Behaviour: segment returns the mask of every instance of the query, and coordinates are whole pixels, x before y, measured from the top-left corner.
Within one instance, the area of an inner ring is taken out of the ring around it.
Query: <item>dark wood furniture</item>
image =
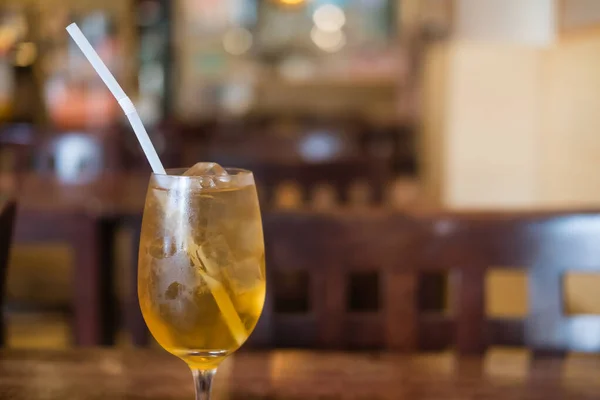
[[[395,124],[376,127],[371,127],[365,126],[359,130],[358,140],[363,153],[373,159],[379,159],[390,163],[395,174],[403,176],[417,176],[418,171],[416,130],[414,126],[410,125],[397,125]]]
[[[127,295],[125,302],[124,317],[125,315],[125,328],[129,331],[132,342],[134,346],[147,346],[149,343],[150,335],[142,315],[138,298],[138,287],[137,283],[138,271],[139,247],[141,231],[142,218],[142,214],[129,214],[123,221],[129,227],[132,234],[130,252],[132,259]]]
[[[600,350],[597,336],[582,337],[580,332],[595,332],[599,319],[595,316],[563,316],[561,278],[567,270],[594,271],[600,269],[600,215],[594,212],[500,213],[415,213],[405,214],[382,210],[326,213],[302,212],[265,213],[264,221],[269,275],[267,305],[252,341],[257,346],[341,347],[345,348],[436,349],[454,345],[463,352],[481,352],[490,344],[522,344],[540,350]],[[75,310],[76,342],[87,345],[110,343],[111,319],[110,267],[111,247],[108,238],[116,225],[125,221],[138,230],[149,175],[115,174],[105,176],[88,185],[69,185],[37,176],[24,177],[15,236],[16,243],[63,238],[76,250]],[[529,276],[530,312],[525,321],[489,320],[484,316],[484,277],[490,267],[526,270]],[[453,306],[449,313],[421,309],[419,298],[428,275],[441,271],[450,277]],[[138,311],[135,279],[131,279],[127,310],[129,329],[140,334],[138,344],[147,343],[146,331]],[[138,239],[132,244],[137,255]]]
[[[259,347],[360,348],[404,350],[437,350],[454,346],[462,353],[480,353],[491,345],[527,346],[538,352],[560,352],[570,350],[600,351],[600,339],[581,332],[595,332],[600,316],[563,316],[561,279],[566,271],[600,271],[600,214],[595,212],[565,212],[463,213],[437,212],[404,214],[383,210],[351,212],[271,212],[264,215],[268,279],[267,299],[262,317],[248,345]],[[488,318],[485,314],[485,276],[492,268],[521,269],[528,274],[530,309],[525,320]],[[423,307],[422,296],[429,278],[437,273],[447,274],[452,307],[449,311]],[[138,315],[135,331],[145,334],[142,321]]]
[[[10,124],[0,127],[0,171],[4,173],[10,172],[13,173],[21,173],[31,168],[33,161],[33,156],[34,146],[36,142],[36,133],[34,127],[28,124]]]
[[[0,198],[0,348],[4,343],[4,319],[1,313],[4,308],[5,285],[7,273],[7,267],[12,237],[14,222],[16,211],[16,205],[14,199],[5,195]]]
[[[585,335],[600,328],[600,317],[592,315],[564,315],[563,278],[568,273],[600,271],[600,212],[584,212],[451,213],[430,215],[419,219],[421,235],[417,240],[422,248],[417,267],[420,271],[433,270],[448,271],[452,285],[450,290],[455,309],[453,321],[438,314],[438,329],[430,328],[436,332],[448,332],[442,326],[453,326],[454,339],[437,334],[440,344],[454,340],[458,349],[464,352],[480,352],[490,345],[526,346],[539,352],[600,351],[600,337]],[[525,319],[490,319],[485,316],[485,277],[490,268],[520,270],[527,274],[529,309]]]
[[[303,203],[307,203],[311,198],[312,193],[316,186],[322,184],[327,184],[333,187],[339,203],[346,205],[349,201],[349,191],[352,185],[361,181],[367,184],[370,190],[370,204],[377,205],[383,203],[385,187],[390,177],[390,172],[383,163],[378,163],[365,158],[355,158],[316,163],[296,162],[254,162],[239,160],[235,165],[252,171],[255,177],[262,207],[266,210],[273,206],[276,190],[282,183],[294,183],[299,186]]]
[[[112,321],[115,317],[112,271],[112,242],[113,225],[111,221],[93,213],[64,211],[41,212],[24,209],[19,212],[14,239],[15,244],[62,243],[68,244],[73,253],[74,265],[72,282],[73,288],[72,296],[73,332],[75,345],[89,346],[113,343]]]
[[[143,208],[149,174],[105,174],[85,184],[68,184],[56,178],[26,173],[21,179],[21,189],[18,195],[20,211],[16,222],[14,244],[65,243],[73,250],[74,266],[72,305],[74,341],[77,345],[88,346],[114,343],[114,334],[117,327],[116,321],[118,317],[113,284],[113,241],[116,228],[131,216],[141,215]]]
[[[258,345],[339,348],[385,348],[401,350],[438,349],[454,345],[463,353],[483,352],[491,344],[524,345],[540,352],[583,351],[600,351],[600,336],[585,333],[596,332],[600,324],[600,316],[564,316],[562,309],[562,277],[568,271],[600,271],[600,214],[595,212],[583,213],[550,212],[546,213],[447,213],[401,214],[382,212],[332,213],[294,212],[270,214],[265,217],[269,287],[267,301],[254,342]],[[485,275],[492,268],[519,268],[528,273],[530,308],[525,320],[488,319],[485,315]],[[449,312],[419,310],[419,295],[424,278],[435,271],[444,271],[449,277],[452,308]]]
[[[235,166],[248,169],[253,172],[258,188],[261,206],[264,213],[269,213],[274,201],[275,191],[280,184],[292,181],[300,185],[305,202],[309,200],[312,190],[317,184],[328,183],[335,187],[339,200],[343,203],[348,203],[348,192],[352,184],[358,181],[365,181],[370,184],[372,204],[377,205],[383,203],[384,191],[389,175],[384,164],[374,163],[366,159],[355,160],[351,159],[346,159],[314,164],[302,163],[288,163],[254,162],[238,160]],[[141,214],[132,212],[125,220],[135,234],[132,243],[133,261],[131,265],[132,269],[130,276],[133,278],[129,285],[129,294],[126,304],[126,323],[134,344],[141,346],[147,345],[149,337],[139,307],[137,296],[137,255],[139,243],[139,231],[141,224]],[[227,160],[217,160],[224,165],[228,165]]]
[[[417,311],[415,302],[417,287],[415,260],[419,250],[413,247],[416,221],[409,217],[384,211],[327,213],[299,212],[273,213],[264,217],[264,226],[267,255],[268,289],[266,304],[253,341],[255,345],[294,347],[415,349]]]
[[[440,400],[463,399],[490,399],[573,400],[597,398],[600,391],[600,381],[596,378],[600,361],[599,357],[577,357],[567,360],[549,358],[541,359],[511,355],[500,357],[457,357],[450,355],[414,355],[410,356],[387,353],[378,354],[287,351],[274,351],[261,353],[239,353],[222,365],[214,380],[214,397],[220,399],[387,399]],[[167,353],[145,350],[130,351],[90,349],[63,351],[0,351],[0,396],[7,398],[37,400],[53,398],[67,400],[92,399],[183,399],[194,398],[191,374],[185,364]]]
[[[284,183],[295,183],[301,192],[302,201],[307,204],[318,185],[328,184],[332,187],[339,203],[346,204],[350,201],[350,190],[353,184],[360,182],[366,183],[370,191],[370,204],[382,204],[385,186],[392,177],[392,167],[386,158],[369,157],[369,153],[363,153],[350,129],[341,125],[293,121],[287,123],[283,121],[265,129],[252,128],[242,125],[230,132],[221,132],[211,135],[203,150],[192,158],[183,158],[190,165],[198,161],[204,160],[216,162],[222,165],[252,170],[255,176],[262,206],[267,208],[272,207],[277,189]]]

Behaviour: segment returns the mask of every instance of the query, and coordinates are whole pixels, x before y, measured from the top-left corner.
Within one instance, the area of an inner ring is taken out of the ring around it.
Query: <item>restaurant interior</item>
[[[264,235],[267,289],[261,318],[242,351],[243,368],[228,364],[215,392],[226,392],[225,376],[243,375],[233,387],[241,393],[261,393],[260,375],[265,359],[244,354],[268,354],[272,391],[307,398],[337,398],[336,385],[301,385],[302,379],[329,371],[327,362],[346,364],[378,383],[377,366],[368,354],[433,354],[440,359],[414,362],[415,371],[444,374],[455,370],[456,355],[481,355],[486,373],[513,382],[528,374],[536,353],[570,359],[561,372],[600,392],[587,371],[600,360],[587,355],[600,349],[600,2],[591,0],[0,0],[0,302],[3,312],[0,324],[0,370],[28,351],[76,354],[100,347],[119,351],[162,352],[161,347],[147,329],[138,302],[138,263],[142,218],[152,170],[122,109],[64,28],[75,21],[132,101],[165,168],[188,168],[199,161],[252,170],[258,194]],[[87,365],[116,376],[128,368],[113,352],[104,365],[91,355]],[[457,396],[437,397],[423,385],[421,398],[473,398],[464,386],[441,386]],[[353,382],[354,398],[388,398]],[[588,393],[574,383],[556,396],[567,399]],[[192,398],[192,385],[183,377],[181,392],[160,398]],[[320,360],[320,352],[336,352],[332,359]]]

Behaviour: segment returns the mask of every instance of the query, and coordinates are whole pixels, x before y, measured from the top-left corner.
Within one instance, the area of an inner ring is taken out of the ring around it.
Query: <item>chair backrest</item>
[[[413,230],[416,225],[411,219],[399,214],[392,215],[384,211],[362,211],[354,213],[321,213],[303,212],[273,213],[265,216],[264,223],[267,257],[268,284],[267,299],[257,331],[252,339],[255,345],[262,346],[379,348],[414,349],[416,311],[415,298],[417,289],[413,257]]]
[[[568,316],[563,311],[564,298],[563,277],[569,272],[581,272],[600,271],[600,213],[590,212],[575,213],[540,212],[536,213],[439,214],[420,219],[419,239],[421,255],[416,269],[420,271],[446,270],[450,278],[454,319],[438,314],[436,323],[428,326],[430,337],[436,337],[439,341],[428,344],[441,345],[453,342],[461,352],[480,352],[490,345],[524,346],[542,352],[587,351],[600,351],[600,335],[590,334],[600,329],[600,316]],[[524,319],[508,318],[487,318],[485,314],[486,274],[492,269],[520,270],[526,273],[529,309]],[[439,334],[441,324],[455,327],[441,331],[453,332],[453,336]],[[424,331],[421,340],[428,337]]]
[[[8,261],[16,210],[16,206],[14,200],[9,197],[4,196],[0,198],[0,310],[4,309],[5,286],[7,274],[7,269]],[[4,319],[0,316],[0,346],[4,345]]]
[[[70,247],[73,261],[72,286],[73,340],[77,346],[94,346],[110,344],[112,337],[112,320],[115,314],[110,284],[112,275],[111,268],[103,268],[111,265],[111,245],[112,235],[111,222],[100,213],[89,210],[83,211],[76,207],[55,207],[59,204],[51,202],[48,209],[32,210],[23,204],[16,221],[14,233],[14,243],[18,245],[25,244],[29,245],[44,243],[64,244]]]
[[[569,350],[600,351],[600,335],[592,334],[600,329],[600,316],[563,316],[562,277],[568,271],[600,271],[600,213],[449,213],[406,215],[381,211],[352,213],[277,213],[264,217],[268,269],[270,276],[267,304],[255,340],[256,344],[283,346],[358,347],[386,348],[403,350],[434,349],[452,346],[465,353],[482,352],[490,345],[523,345],[538,351],[560,352]],[[521,269],[528,274],[529,312],[525,319],[487,318],[485,314],[486,274],[493,268]],[[451,308],[450,313],[423,311],[420,298],[429,278],[437,272],[445,272],[450,278]]]

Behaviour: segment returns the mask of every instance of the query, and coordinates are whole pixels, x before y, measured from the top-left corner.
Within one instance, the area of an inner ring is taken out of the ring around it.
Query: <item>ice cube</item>
[[[264,254],[263,235],[261,220],[258,218],[246,221],[244,224],[237,224],[235,232],[238,239],[236,243],[236,253],[241,257],[260,257]]]
[[[231,250],[227,242],[223,236],[219,234],[215,234],[211,235],[207,235],[204,242],[199,245],[195,245],[193,249],[192,262],[195,262],[195,264],[203,267],[209,275],[216,279],[220,279],[223,272],[231,268],[235,263]]]
[[[227,176],[228,174],[226,170],[218,164],[213,162],[198,162],[193,166],[183,173],[184,176],[203,176],[201,175]]]
[[[199,162],[185,172],[183,175],[193,177],[199,177],[198,181],[202,189],[220,188],[227,187],[231,179],[231,178],[225,169],[218,164],[213,162]]]
[[[239,261],[236,261],[224,271],[232,285],[236,286],[240,290],[246,290],[255,287],[257,284],[265,279],[262,275],[261,266],[263,262],[261,258],[257,257],[252,258],[246,258]]]
[[[200,282],[196,282],[196,277],[195,268],[191,265],[190,260],[186,252],[179,252],[171,256],[164,259],[154,258],[148,253],[150,263],[155,275],[153,288],[157,291],[156,296],[163,301],[168,301],[172,300],[169,294],[173,291],[172,284],[175,282],[185,285],[180,292],[180,294],[190,297],[192,296],[192,291],[204,291],[208,289]]]
[[[228,210],[225,202],[220,196],[215,196],[209,192],[200,193],[193,198],[193,204],[192,208],[200,211],[190,214],[189,220],[189,234],[195,243],[200,244],[206,241],[208,237],[213,235],[221,230],[222,221],[226,219]]]

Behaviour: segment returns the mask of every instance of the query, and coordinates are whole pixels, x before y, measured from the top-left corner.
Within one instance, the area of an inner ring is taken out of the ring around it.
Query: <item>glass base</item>
[[[211,351],[201,350],[182,349],[180,350],[172,350],[171,353],[177,356],[189,365],[193,369],[199,369],[203,370],[216,368],[231,352],[224,350]]]

